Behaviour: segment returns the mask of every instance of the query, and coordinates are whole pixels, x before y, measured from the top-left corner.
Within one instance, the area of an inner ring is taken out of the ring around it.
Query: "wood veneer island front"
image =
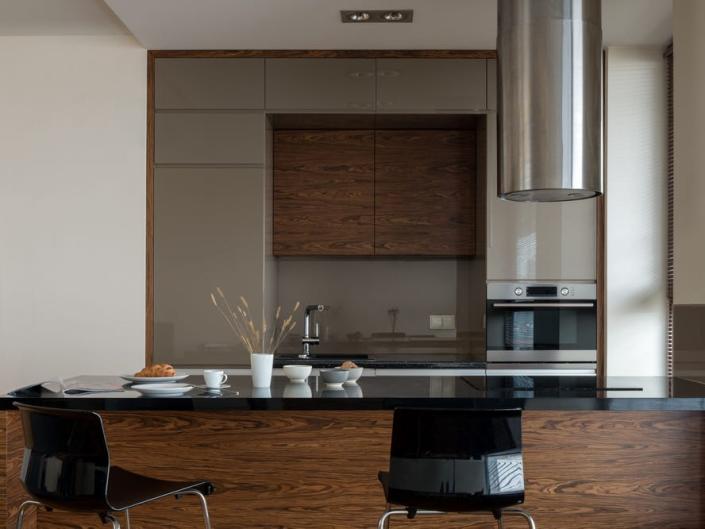
[[[98,410],[104,418],[113,464],[165,479],[207,478],[216,483],[217,493],[209,498],[214,528],[373,528],[384,507],[383,494],[376,480],[377,471],[387,467],[393,408],[400,405],[492,407],[522,407],[527,509],[532,512],[539,528],[672,529],[702,528],[705,523],[703,492],[705,477],[705,386],[672,380],[665,383],[665,394],[615,397],[597,389],[591,394],[558,390],[555,396],[480,389],[461,378],[451,382],[457,396],[431,396],[432,380],[361,379],[362,398],[326,398],[313,386],[311,399],[283,398],[284,383],[276,378],[269,397],[253,398],[246,377],[232,377],[234,388],[241,388],[239,396],[146,399],[130,398],[130,392],[97,398],[46,398],[21,400],[49,405]],[[0,511],[3,527],[14,528],[18,507],[25,496],[18,479],[22,458],[22,435],[18,412],[11,410],[12,397],[0,397]],[[194,498],[168,499],[132,511],[132,527],[188,528],[201,526],[200,512]],[[72,513],[42,513],[30,515],[26,528],[99,527],[98,517]],[[432,519],[394,521],[394,527],[495,527],[491,516],[448,516]],[[507,527],[523,527],[520,521],[512,520]]]

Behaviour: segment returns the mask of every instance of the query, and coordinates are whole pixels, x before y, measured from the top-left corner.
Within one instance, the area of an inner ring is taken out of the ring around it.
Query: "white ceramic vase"
[[[271,384],[274,354],[252,353],[250,356],[251,364],[252,383],[254,388],[269,388]]]

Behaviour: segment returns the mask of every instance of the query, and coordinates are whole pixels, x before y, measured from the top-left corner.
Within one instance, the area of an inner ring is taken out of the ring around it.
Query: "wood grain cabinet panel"
[[[475,254],[475,193],[477,176],[476,157],[476,133],[471,130],[448,131],[444,130],[419,130],[415,131],[377,131],[375,143],[375,253],[379,255],[409,255],[468,256]]]
[[[160,58],[155,61],[155,108],[161,109],[264,109],[264,59],[247,58],[239,59],[215,58]]]
[[[373,255],[374,211],[373,181],[374,144],[372,131],[346,131],[342,130],[314,131],[274,131],[273,211],[274,215],[273,254],[278,255]]]
[[[486,62],[483,58],[478,60],[464,59],[378,59],[377,64],[377,110],[381,112],[410,111],[462,111],[483,110],[487,108],[486,95]]]
[[[373,112],[375,92],[375,63],[373,59],[266,59],[266,107],[271,110],[334,110],[344,112]]]
[[[210,479],[216,484],[216,493],[208,498],[214,528],[231,528],[344,529],[373,528],[385,506],[382,489],[377,480],[377,471],[387,469],[392,421],[392,411],[222,411],[216,412],[157,411],[102,412],[114,464],[154,477],[169,480]],[[526,507],[533,515],[539,529],[699,529],[705,525],[702,491],[705,482],[704,449],[705,415],[701,412],[526,411],[523,420]],[[196,497],[178,500],[167,498],[131,510],[132,527],[170,529],[201,528],[202,520]],[[16,434],[8,435],[7,500],[3,527],[14,527],[13,515],[24,498],[18,478],[22,461],[21,432],[18,412],[5,412]],[[396,529],[431,527],[449,529],[496,527],[490,514],[476,513],[407,520],[399,516],[390,525]],[[38,529],[105,529],[96,515],[58,511],[38,513]],[[511,519],[505,523],[508,528],[527,527],[521,520]],[[34,528],[35,514],[25,527]]]

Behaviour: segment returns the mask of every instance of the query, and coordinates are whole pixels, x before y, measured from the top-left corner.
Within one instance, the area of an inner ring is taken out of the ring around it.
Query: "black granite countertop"
[[[449,354],[418,355],[386,354],[351,355],[315,354],[305,360],[293,354],[291,355],[275,355],[274,360],[274,367],[278,368],[287,365],[311,365],[317,368],[325,368],[339,366],[344,360],[350,360],[360,367],[366,368],[387,369],[485,369],[486,362],[473,359],[463,355]]]
[[[34,395],[0,396],[0,409],[11,409],[14,400],[41,405],[85,409],[119,411],[142,410],[388,410],[404,406],[498,408],[520,408],[534,410],[690,410],[705,411],[705,381],[660,377],[638,377],[608,378],[602,381],[593,377],[559,376],[546,377],[530,376],[500,377],[409,376],[397,377],[378,376],[362,377],[357,385],[346,386],[337,390],[324,387],[318,377],[309,377],[308,383],[292,384],[285,377],[275,376],[269,389],[253,389],[250,376],[231,376],[228,381],[231,387],[218,394],[197,388],[180,397],[146,397],[126,385],[119,391],[78,395],[43,392]],[[103,384],[121,385],[124,381],[116,377],[91,377],[84,376],[65,380],[65,386],[70,387]],[[200,376],[190,376],[185,382],[200,386],[204,382]]]

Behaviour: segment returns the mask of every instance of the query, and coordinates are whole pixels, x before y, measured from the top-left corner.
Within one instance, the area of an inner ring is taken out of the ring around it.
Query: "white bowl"
[[[348,379],[349,374],[349,370],[340,368],[332,368],[330,369],[321,369],[320,372],[323,381],[326,385],[341,388],[343,383]]]
[[[284,365],[283,368],[284,373],[287,377],[292,383],[303,383],[310,374],[312,370],[312,366],[308,365]]]
[[[350,368],[348,378],[345,383],[345,385],[351,385],[356,384],[357,381],[361,376],[363,372],[363,367],[357,367],[355,368]]]

